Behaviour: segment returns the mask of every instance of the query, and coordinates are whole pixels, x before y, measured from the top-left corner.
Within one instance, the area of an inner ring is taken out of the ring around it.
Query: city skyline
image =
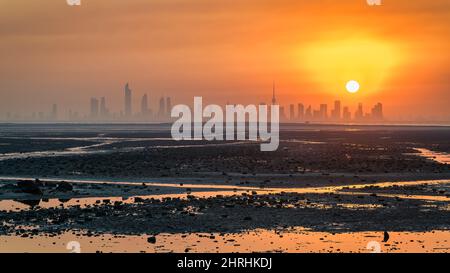
[[[89,97],[89,112],[83,113],[73,109],[66,109],[62,112],[58,111],[61,109],[57,103],[53,103],[49,112],[45,114],[45,111],[33,112],[30,116],[25,115],[6,113],[0,121],[33,122],[72,122],[70,121],[80,122],[166,122],[171,120],[170,113],[172,106],[172,97],[168,96],[162,96],[157,99],[155,98],[153,106],[149,103],[149,97],[148,93],[144,93],[140,98],[140,104],[133,103],[133,92],[128,82],[124,85],[123,96],[123,108],[111,111],[108,105],[107,97]],[[363,104],[359,103],[352,114],[351,108],[347,105],[345,105],[339,100],[335,100],[333,109],[329,109],[327,103],[323,103],[319,104],[317,109],[311,104],[300,102],[294,104],[280,105],[280,122],[330,122],[335,123],[358,122],[383,122],[388,121],[383,114],[383,107],[382,103],[375,104],[369,112],[364,111]],[[260,102],[260,104],[279,105],[276,90],[275,80],[273,83],[270,103]],[[231,103],[227,102],[227,104],[240,104],[235,102]],[[135,111],[132,109],[140,109]]]

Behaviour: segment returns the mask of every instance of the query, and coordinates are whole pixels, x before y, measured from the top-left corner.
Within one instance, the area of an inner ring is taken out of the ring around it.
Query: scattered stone
[[[152,236],[148,238],[147,241],[148,243],[155,244],[156,242],[156,237],[154,236]]]
[[[388,242],[390,237],[388,232],[386,230],[384,233],[383,243],[384,241],[385,243]]]
[[[68,192],[73,190],[73,186],[69,183],[64,181],[62,181],[58,183],[56,188],[55,191],[64,192]]]
[[[22,180],[17,183],[18,188],[23,192],[37,195],[41,195],[43,194],[38,184],[37,184],[33,181],[26,180]]]

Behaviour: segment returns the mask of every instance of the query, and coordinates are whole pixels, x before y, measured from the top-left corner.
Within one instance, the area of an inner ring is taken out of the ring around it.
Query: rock
[[[62,181],[58,183],[56,188],[55,191],[66,192],[71,191],[73,190],[73,186],[69,183],[64,181]]]
[[[37,186],[44,186],[44,183],[40,181],[40,180],[36,178],[34,182]]]
[[[156,242],[156,237],[154,236],[152,236],[148,238],[147,241],[148,243],[155,244]]]
[[[35,207],[39,205],[41,200],[39,199],[32,199],[30,200],[14,200],[17,202],[27,205],[31,207]]]
[[[144,202],[144,199],[139,197],[134,197],[134,202],[136,203],[140,203]]]
[[[25,180],[21,181],[20,180],[17,184],[18,187],[22,192],[27,193],[38,195],[42,195],[43,194],[41,190],[37,184],[33,181]]]

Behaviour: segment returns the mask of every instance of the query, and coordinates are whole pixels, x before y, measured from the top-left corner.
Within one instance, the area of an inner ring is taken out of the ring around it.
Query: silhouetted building
[[[322,119],[322,115],[320,111],[321,110],[314,110],[313,113],[313,119],[316,120],[320,120]]]
[[[131,117],[132,113],[132,92],[130,88],[128,82],[125,86],[125,90],[124,105],[124,109],[125,117]]]
[[[100,117],[104,119],[108,117],[109,113],[109,109],[108,111],[106,104],[106,100],[105,97],[102,97],[100,101]]]
[[[295,106],[294,104],[290,104],[290,120],[295,120]]]
[[[358,106],[358,108],[356,112],[355,113],[355,120],[358,120],[359,121],[363,119],[364,117],[363,107],[362,103],[359,103]]]
[[[304,120],[305,111],[304,106],[303,104],[299,103],[297,106],[297,116],[299,120]]]
[[[321,104],[320,107],[320,112],[319,116],[320,114],[320,119],[324,120],[328,118],[328,108],[327,104]]]
[[[141,114],[144,118],[145,117],[149,115],[148,98],[147,94],[144,94],[141,100]]]
[[[98,99],[94,98],[91,98],[90,103],[90,118],[92,119],[96,119],[98,117],[99,111],[99,103]]]
[[[341,118],[341,102],[338,100],[337,99],[334,103],[334,108],[331,113],[331,118],[336,121],[340,120]]]
[[[166,100],[166,117],[170,117],[171,115],[172,106],[171,102],[171,98],[169,97],[167,97]]]
[[[372,109],[371,114],[371,118],[376,121],[384,120],[383,119],[383,105],[381,103],[377,103]]]
[[[280,120],[285,120],[287,119],[285,111],[285,108],[282,106],[279,107]]]
[[[164,118],[166,112],[165,107],[165,101],[164,97],[161,97],[159,102],[159,106],[158,117],[160,118]]]
[[[50,119],[53,120],[57,120],[58,118],[58,113],[57,104],[53,104],[52,107],[51,113],[50,115]]]
[[[273,88],[272,92],[273,90],[272,105],[276,105],[277,103],[276,97],[275,94],[275,82],[273,82]]]
[[[347,122],[350,121],[351,121],[351,113],[348,107],[344,107],[343,110],[343,120]]]
[[[312,117],[313,119],[312,109],[311,105],[309,105],[305,112],[305,120],[307,121],[311,121]]]

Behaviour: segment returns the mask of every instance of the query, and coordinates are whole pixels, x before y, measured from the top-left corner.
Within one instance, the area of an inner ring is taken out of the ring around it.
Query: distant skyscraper
[[[331,115],[332,119],[336,121],[340,120],[341,116],[341,102],[338,100],[337,99],[334,103],[334,109],[332,111]]]
[[[328,118],[328,108],[327,104],[321,104],[320,107],[320,111],[319,109],[320,114],[319,115],[320,119],[323,119],[324,120]]]
[[[165,101],[164,97],[161,97],[159,103],[159,108],[158,115],[160,118],[164,118],[166,112],[165,107]]]
[[[171,99],[172,98],[168,97],[166,99],[166,117],[170,117],[171,115],[172,106],[171,103]]]
[[[100,114],[101,118],[107,118],[108,114],[108,110],[106,106],[106,101],[105,97],[102,97],[100,101]]]
[[[294,104],[290,104],[290,120],[295,120],[295,106]]]
[[[125,90],[124,107],[125,117],[131,117],[132,113],[132,92],[130,88],[128,82],[125,86]]]
[[[322,114],[320,110],[314,110],[313,113],[313,119],[316,120],[322,120],[323,118]]]
[[[141,100],[141,115],[145,117],[146,115],[147,117],[149,113],[148,102],[148,98],[147,94],[144,94]]]
[[[305,111],[304,106],[303,104],[299,103],[297,106],[298,115],[298,119],[300,120],[304,120]]]
[[[362,120],[364,117],[363,106],[361,102],[360,104],[359,102],[358,107],[357,111],[356,111],[354,116],[355,118],[355,120]]]
[[[272,101],[272,105],[276,105],[277,103],[276,97],[275,94],[275,82],[273,82],[273,94]]]
[[[348,107],[344,107],[343,110],[343,117],[344,121],[348,121],[347,122],[351,120],[351,113]]]
[[[95,119],[98,117],[99,111],[99,102],[97,98],[91,98],[90,103],[90,118]]]
[[[57,120],[58,116],[57,104],[53,104],[52,107],[51,116],[50,114],[51,120]]]
[[[310,121],[313,118],[312,109],[311,105],[309,105],[305,112],[305,119],[306,121]]]
[[[282,106],[279,107],[279,111],[280,119],[282,120],[286,120],[287,116],[286,118],[285,108]]]
[[[372,119],[376,121],[379,121],[383,119],[383,105],[381,103],[377,103],[372,109],[371,116]]]

